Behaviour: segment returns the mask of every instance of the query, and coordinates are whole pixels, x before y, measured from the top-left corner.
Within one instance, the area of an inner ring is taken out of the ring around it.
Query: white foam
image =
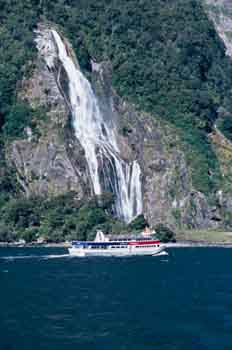
[[[47,255],[41,255],[37,254],[39,255],[23,255],[5,256],[1,256],[0,259],[12,261],[10,260],[16,260],[33,259],[51,259],[66,258],[71,256],[69,254],[65,254]]]
[[[85,151],[85,155],[88,166],[93,188],[93,194],[100,195],[110,189],[115,194],[115,207],[114,209],[116,216],[128,222],[138,215],[142,213],[143,207],[142,200],[141,177],[141,168],[136,160],[129,163],[124,161],[121,156],[117,141],[117,131],[112,118],[104,119],[100,109],[98,101],[89,82],[78,68],[65,43],[56,30],[51,30],[45,29],[36,31],[37,36],[36,40],[37,48],[47,63],[50,68],[54,66],[57,58],[58,58],[67,74],[69,85],[69,98],[70,106],[73,118],[73,123],[76,136]],[[51,39],[53,36],[53,43]]]

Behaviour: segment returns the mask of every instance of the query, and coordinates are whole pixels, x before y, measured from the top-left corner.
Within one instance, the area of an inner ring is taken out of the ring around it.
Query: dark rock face
[[[70,123],[69,109],[57,85],[55,73],[49,70],[43,59],[39,56],[36,64],[36,68],[32,77],[28,80],[23,81],[21,89],[19,93],[20,98],[26,101],[34,107],[39,107],[45,109],[47,115],[45,120],[39,121],[39,126],[40,136],[34,135],[30,129],[27,133],[29,137],[25,140],[20,140],[13,143],[8,150],[8,157],[11,163],[16,167],[19,180],[27,196],[38,195],[51,195],[60,194],[69,191],[76,191],[80,199],[87,193],[82,183],[88,184],[88,176],[86,176],[86,166],[81,148],[70,130],[67,131],[67,127]],[[75,153],[75,163],[70,156]],[[77,168],[77,162],[81,165]]]
[[[219,211],[208,204],[207,200],[203,194],[194,190],[192,186],[190,171],[186,163],[184,153],[180,146],[180,141],[174,129],[160,120],[145,113],[136,111],[136,108],[122,100],[112,89],[110,63],[102,63],[94,73],[93,85],[98,96],[101,102],[101,107],[117,121],[118,129],[118,140],[123,157],[127,160],[137,159],[142,169],[143,197],[143,205],[145,217],[152,226],[158,223],[165,223],[174,228],[180,227],[201,228],[218,227],[221,223],[221,219]]]
[[[218,208],[215,206],[210,207],[205,197],[202,193],[198,192],[193,192],[189,194],[187,205],[184,209],[183,222],[184,226],[192,228],[197,228],[201,229],[210,228],[215,228],[220,227],[222,220],[221,215]]]
[[[118,142],[122,157],[126,160],[131,161],[137,159],[142,169],[143,199],[144,214],[149,223],[153,225],[164,223],[174,228],[181,227],[199,228],[218,227],[221,223],[221,218],[217,208],[210,207],[203,193],[195,192],[191,182],[191,174],[186,163],[184,154],[175,130],[158,119],[145,113],[137,111],[135,107],[124,101],[113,90],[111,82],[111,67],[109,63],[104,62],[100,64],[92,63],[92,85],[99,100],[101,110],[105,118],[111,118],[116,123],[118,130]],[[76,192],[79,198],[89,197],[92,192],[89,173],[83,149],[74,135],[68,101],[64,98],[63,89],[67,89],[67,82],[63,76],[61,85],[57,77],[62,75],[57,62],[57,71],[53,71],[46,65],[43,55],[39,54],[36,64],[36,68],[32,77],[22,82],[22,87],[19,93],[20,98],[35,106],[44,107],[47,112],[47,118],[39,123],[40,136],[34,135],[28,130],[28,139],[14,142],[8,149],[8,160],[16,167],[19,180],[27,196],[38,195],[54,195],[64,193],[71,190]],[[72,52],[71,46],[67,44]]]
[[[206,11],[209,17],[213,22],[216,30],[218,34],[224,43],[226,48],[226,54],[231,57],[232,57],[232,42],[231,38],[232,20],[231,14],[232,4],[231,0],[204,0],[204,1],[206,5]]]
[[[220,190],[218,192],[218,207],[220,211],[224,221],[224,225],[231,228],[232,224],[232,188],[231,184],[232,168],[231,166],[232,162],[232,143],[222,134],[218,128],[215,128],[214,132],[211,136],[211,140],[220,165],[221,171],[223,178],[223,183]],[[206,5],[206,10],[207,14],[214,24],[215,28],[217,32],[224,44],[226,49],[226,55],[232,60],[232,38],[231,34],[232,30],[232,17],[231,13],[232,5],[232,1],[228,0],[204,0]],[[224,110],[225,116],[228,112]],[[220,117],[218,121],[220,124]]]

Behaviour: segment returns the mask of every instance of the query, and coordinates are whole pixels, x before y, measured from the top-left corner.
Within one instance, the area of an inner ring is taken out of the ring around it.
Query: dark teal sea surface
[[[62,255],[67,253],[64,249],[42,248],[0,248],[0,350],[64,350],[69,349],[98,350],[201,350],[205,349],[216,350],[232,350],[232,250],[220,248],[181,248],[169,250],[169,256],[124,258],[72,258]]]

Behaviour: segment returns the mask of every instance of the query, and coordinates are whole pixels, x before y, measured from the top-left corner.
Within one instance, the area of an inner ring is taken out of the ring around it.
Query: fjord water
[[[31,248],[25,249],[1,248],[0,253],[0,350],[64,350],[68,349],[153,350],[199,350],[208,349],[227,350],[232,349],[232,285],[231,250],[220,248],[197,248],[173,249],[169,251],[169,256],[125,258],[68,258],[64,249],[41,249]]]

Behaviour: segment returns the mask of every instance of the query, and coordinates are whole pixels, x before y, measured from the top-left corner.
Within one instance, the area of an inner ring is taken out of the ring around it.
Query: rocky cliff
[[[85,190],[88,186],[88,176],[84,176],[85,172],[85,162],[83,153],[76,141],[72,136],[72,129],[69,127],[71,122],[69,109],[58,87],[56,78],[60,71],[54,72],[50,71],[44,59],[44,54],[53,54],[49,52],[49,39],[48,46],[42,49],[35,63],[35,68],[30,79],[24,79],[21,84],[18,94],[19,99],[23,100],[35,108],[42,108],[45,116],[44,120],[36,120],[38,132],[34,134],[32,129],[26,128],[27,139],[14,141],[8,148],[8,159],[13,163],[17,170],[18,178],[27,196],[40,195],[55,195],[74,190],[81,199],[86,194]],[[71,153],[75,153],[75,157],[70,157]],[[75,160],[78,164],[72,164]]]
[[[175,128],[162,121],[155,116],[136,110],[136,107],[124,101],[117,94],[112,87],[111,78],[111,62],[92,62],[92,70],[88,77],[99,100],[102,111],[116,122],[118,132],[117,136],[122,157],[129,161],[137,159],[142,169],[142,185],[144,214],[150,224],[154,225],[160,222],[165,223],[174,228],[188,227],[193,228],[201,228],[218,227],[224,224],[222,204],[218,205],[217,194],[212,206],[203,193],[195,190],[192,184],[191,170],[186,161],[185,155]],[[18,93],[18,97],[35,108],[42,108],[46,113],[44,119],[36,121],[39,132],[34,133],[32,129],[27,128],[27,139],[18,140],[9,145],[7,151],[7,159],[16,169],[18,179],[26,196],[42,195],[44,196],[61,194],[70,191],[75,191],[79,198],[89,198],[93,193],[88,168],[85,157],[84,151],[74,134],[72,123],[72,116],[68,102],[64,92],[68,85],[67,78],[58,61],[55,70],[49,67],[48,60],[56,54],[56,48],[50,34],[51,25],[41,24],[39,28],[47,38],[46,45],[40,45],[35,63],[35,67],[31,77],[22,81]],[[75,57],[71,44],[63,37],[71,54]]]
[[[220,114],[214,129],[210,137],[211,140],[220,163],[221,172],[223,177],[222,189],[219,192],[219,205],[222,209],[224,216],[224,220],[226,224],[230,224],[232,221],[231,211],[232,213],[232,143],[220,130],[220,125],[223,120],[231,119],[231,114],[226,111],[222,111],[220,118]],[[209,17],[213,22],[216,30],[225,45],[226,50],[226,54],[232,61],[232,3],[228,0],[205,0],[206,7],[206,11]]]

